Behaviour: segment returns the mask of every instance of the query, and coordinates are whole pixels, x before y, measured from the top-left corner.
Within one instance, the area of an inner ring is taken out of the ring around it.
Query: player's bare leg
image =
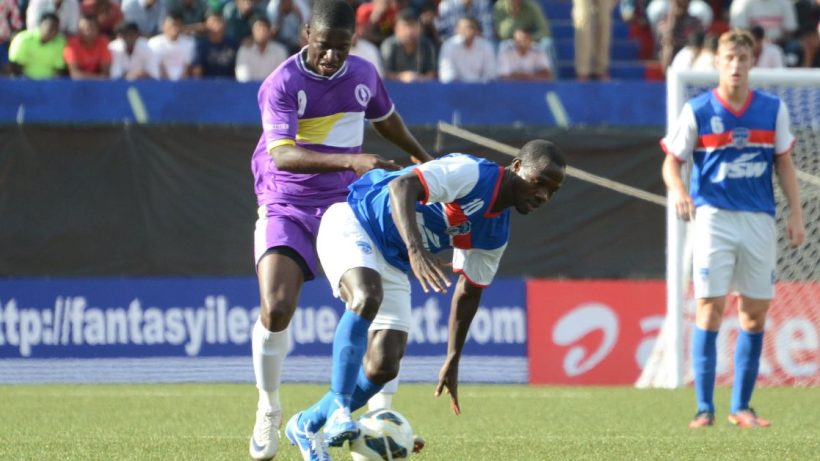
[[[771,301],[767,299],[757,299],[741,296],[738,308],[739,322],[740,326],[735,353],[735,372],[732,395],[731,410],[728,418],[731,423],[740,427],[770,427],[770,422],[757,416],[754,410],[749,406],[758,373],[763,344],[763,337],[766,317]]]
[[[714,392],[716,369],[716,340],[725,308],[726,299],[723,295],[719,297],[701,298],[697,300],[696,327],[693,333],[692,346],[692,358],[695,381],[694,385],[696,394],[697,408],[696,415],[689,424],[690,428],[708,427],[714,425]]]
[[[303,268],[289,256],[269,251],[261,258],[257,267],[260,291],[260,316],[254,327],[252,337],[252,352],[254,369],[259,396],[256,421],[250,442],[249,451],[253,459],[272,459],[278,451],[279,430],[282,420],[282,414],[279,392],[284,361],[288,351],[288,335],[287,328],[294,313],[304,279]]]

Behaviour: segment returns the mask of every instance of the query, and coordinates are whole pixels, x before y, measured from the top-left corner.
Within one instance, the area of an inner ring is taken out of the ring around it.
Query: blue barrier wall
[[[547,103],[547,95],[552,93],[564,110],[571,124],[626,126],[663,126],[665,118],[665,92],[663,83],[638,81],[592,82],[557,81],[549,83],[521,83],[497,82],[486,84],[455,83],[446,85],[434,82],[409,85],[387,81],[387,89],[408,125],[433,124],[441,120],[471,125],[494,125],[520,123],[538,125],[552,125],[556,123],[556,108]],[[139,111],[138,99],[144,107],[149,123],[238,124],[259,124],[259,116],[256,98],[258,84],[213,80],[195,80],[179,82],[155,81],[126,82],[122,81],[106,81],[102,82],[59,80],[40,82],[21,80],[0,79],[0,123],[117,123],[135,121],[135,106]]]
[[[150,278],[142,279],[0,279],[0,383],[42,381],[107,381],[251,380],[250,344],[252,327],[258,315],[258,288],[255,278]],[[526,303],[523,279],[500,279],[485,291],[480,309],[475,318],[464,351],[463,367],[466,381],[527,382]],[[326,381],[329,377],[333,336],[344,305],[332,295],[325,279],[306,285],[289,331],[290,355],[285,378],[296,381]],[[413,321],[402,376],[405,380],[434,380],[446,352],[450,295],[425,294],[416,283],[413,290]],[[77,377],[77,370],[86,370]]]

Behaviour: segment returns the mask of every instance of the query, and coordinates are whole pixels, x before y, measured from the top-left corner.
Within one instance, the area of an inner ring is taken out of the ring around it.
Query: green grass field
[[[568,388],[486,385],[465,385],[461,387],[462,416],[451,416],[446,398],[432,398],[433,384],[404,384],[395,400],[395,405],[427,440],[427,447],[415,460],[555,460],[559,459],[610,460],[657,459],[740,459],[801,460],[820,459],[820,390],[785,388],[759,389],[754,400],[760,414],[774,421],[771,429],[742,430],[731,426],[724,420],[729,398],[728,388],[718,390],[719,423],[714,428],[694,431],[685,427],[693,412],[692,389],[640,391],[629,388]],[[66,459],[73,460],[119,460],[123,459],[176,460],[245,460],[257,394],[251,384],[187,385],[74,385],[0,386],[0,460]],[[288,385],[283,388],[286,417],[321,396],[324,385]],[[284,443],[276,460],[300,460],[297,449]],[[336,460],[349,459],[345,447],[330,451]]]

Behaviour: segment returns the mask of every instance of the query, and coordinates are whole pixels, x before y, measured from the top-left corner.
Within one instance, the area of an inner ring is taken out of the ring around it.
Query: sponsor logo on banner
[[[560,281],[532,280],[527,283],[528,334],[529,338],[530,382],[537,384],[629,385],[636,381],[652,350],[665,317],[665,283],[661,281]],[[802,303],[788,301],[796,299],[820,299],[820,284],[780,282],[777,286],[777,294],[769,313],[759,379],[762,384],[820,385],[820,320],[816,313],[807,312]],[[731,384],[733,373],[731,359],[738,330],[736,300],[731,297],[718,340],[718,350],[728,351],[718,356],[717,379],[719,384]],[[688,333],[692,324],[691,317],[686,324]],[[685,341],[687,357],[689,341],[687,333]]]
[[[258,285],[254,278],[193,279],[40,279],[0,281],[0,358],[183,357],[212,357],[249,356],[252,328],[258,316]],[[521,280],[499,280],[485,290],[464,349],[465,355],[526,357],[525,283]],[[343,310],[343,303],[333,297],[326,280],[316,280],[304,290],[290,327],[291,355],[314,356],[330,356],[335,329]],[[441,356],[446,354],[447,328],[452,290],[447,295],[425,294],[414,284],[412,322],[407,355]]]
[[[632,384],[637,377],[652,348],[664,316],[665,284],[661,281],[640,282],[618,281],[557,281],[533,280],[528,282],[528,316],[530,379],[534,384]]]

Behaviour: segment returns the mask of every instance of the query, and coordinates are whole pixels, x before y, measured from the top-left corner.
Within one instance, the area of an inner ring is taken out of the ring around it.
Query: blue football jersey
[[[451,154],[430,162],[396,171],[372,170],[349,186],[348,201],[358,220],[389,263],[406,272],[410,270],[407,249],[392,219],[388,182],[409,172],[417,174],[425,188],[426,198],[416,205],[416,220],[426,248],[435,253],[448,249],[454,249],[454,266],[457,271],[463,271],[472,282],[485,286],[492,278],[509,237],[509,209],[494,214],[492,210],[504,173],[504,168],[492,162],[465,154]],[[482,254],[481,258],[470,258],[471,254]]]
[[[719,97],[716,91],[710,91],[691,99],[684,108],[675,130],[662,140],[662,147],[683,162],[691,156],[693,163],[690,192],[696,206],[708,205],[726,210],[761,212],[775,215],[775,204],[772,178],[775,155],[789,153],[795,139],[789,131],[788,111],[777,96],[758,91],[751,91],[745,107],[736,111]]]

